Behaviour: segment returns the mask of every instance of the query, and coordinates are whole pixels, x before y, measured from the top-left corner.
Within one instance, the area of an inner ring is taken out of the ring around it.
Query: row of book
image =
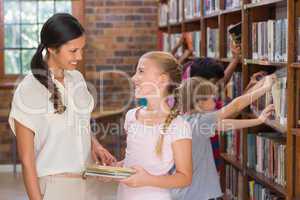
[[[285,156],[286,146],[282,137],[280,133],[272,132],[264,132],[266,133],[251,134],[251,133],[247,135],[247,154],[248,158],[247,162],[247,166],[252,169],[258,172],[263,174],[270,179],[276,183],[285,187],[286,183],[285,160]]]
[[[278,20],[270,20],[262,22],[252,23],[252,59],[267,60],[271,62],[287,62],[287,19],[280,19]]]
[[[266,188],[262,185],[258,183],[253,180],[248,182],[249,188],[249,194],[250,200],[284,200],[284,198],[279,196],[271,191],[267,188]]]
[[[231,131],[226,131],[225,135],[224,133],[225,141],[225,153],[235,158],[236,160],[241,161],[242,161],[243,155],[242,151],[243,147],[242,136],[242,130],[229,130]]]
[[[243,177],[242,173],[230,165],[225,165],[225,172],[226,196],[228,197],[227,199],[239,200],[243,200]]]
[[[159,4],[158,13],[159,11],[159,17],[158,22],[159,26],[166,26],[168,23],[168,5],[166,4]]]
[[[263,110],[266,106],[270,104],[274,104],[275,110],[274,117],[273,115],[273,120],[276,120],[282,127],[286,127],[287,123],[287,100],[286,96],[287,86],[287,72],[286,68],[282,68],[284,69],[278,70],[275,73],[277,77],[276,82],[274,83],[270,92],[268,92],[256,101],[252,103],[251,108],[255,113],[259,114],[259,112]]]
[[[201,16],[200,9],[200,4],[201,0],[185,0],[185,9],[184,11],[185,15],[185,19],[192,19],[196,17],[200,17]]]
[[[219,57],[219,29],[217,28],[212,28],[208,27],[207,30],[207,57],[215,58]]]
[[[231,79],[226,86],[226,96],[228,100],[231,100],[242,95],[243,89],[243,83],[242,72],[238,71],[237,71],[233,73]]]
[[[208,15],[213,14],[218,11],[220,10],[219,7],[220,3],[219,5],[219,0],[204,0],[204,5],[203,7],[204,15]]]
[[[241,7],[241,1],[239,0],[225,0],[225,9],[230,9],[237,8]]]
[[[183,12],[183,8],[182,6],[183,0],[169,0],[169,20],[170,24],[178,23],[182,21]]]
[[[162,36],[162,50],[167,52],[171,52],[172,50],[176,45],[179,41],[182,36],[182,34],[171,34],[169,39],[169,35],[165,33],[163,33]],[[196,31],[194,32],[190,32],[187,34],[191,34],[193,49],[193,55],[196,56],[200,57],[200,47],[201,37],[201,33],[200,31]],[[178,52],[176,56],[180,56],[179,57],[182,55],[183,51],[182,47],[180,47],[177,52]]]

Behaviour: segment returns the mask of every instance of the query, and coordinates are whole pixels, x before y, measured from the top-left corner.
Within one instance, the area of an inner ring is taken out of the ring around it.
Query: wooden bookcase
[[[249,81],[252,74],[259,70],[273,70],[287,67],[287,127],[281,127],[277,122],[268,122],[257,129],[270,129],[281,133],[285,136],[286,148],[286,187],[283,187],[266,178],[265,176],[247,168],[247,139],[248,129],[244,129],[242,134],[243,150],[242,148],[243,158],[240,162],[236,158],[226,154],[224,150],[223,139],[221,139],[221,145],[222,157],[225,163],[232,166],[243,174],[243,189],[242,200],[249,200],[248,189],[248,183],[249,179],[253,179],[265,187],[288,200],[293,200],[300,199],[300,102],[300,63],[296,62],[297,37],[296,30],[297,23],[296,19],[300,16],[300,0],[263,0],[258,3],[253,3],[249,0],[242,0],[240,8],[225,10],[225,0],[220,0],[219,11],[208,16],[204,16],[203,8],[204,0],[200,1],[201,16],[193,19],[186,20],[183,12],[182,21],[178,23],[172,24],[167,23],[167,25],[158,27],[158,35],[160,36],[164,33],[169,34],[197,31],[201,31],[200,54],[195,56],[203,57],[207,56],[207,46],[206,33],[207,27],[219,28],[219,58],[214,58],[225,64],[230,62],[230,59],[226,58],[226,39],[227,27],[231,24],[242,22],[242,58],[238,70],[242,71],[243,87],[245,88]],[[269,19],[274,19],[275,9],[279,6],[283,6],[286,11],[288,33],[287,34],[288,41],[287,52],[287,62],[262,62],[258,60],[253,60],[251,53],[251,22],[265,21]],[[252,118],[257,116],[248,109],[248,112],[242,115],[243,118]],[[184,0],[180,6],[185,8]],[[158,2],[161,3],[168,3],[168,0]],[[223,171],[221,179],[225,176]]]

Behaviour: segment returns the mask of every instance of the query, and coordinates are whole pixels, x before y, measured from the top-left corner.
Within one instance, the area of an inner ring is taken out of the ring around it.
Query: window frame
[[[7,82],[9,82],[13,83],[18,79],[23,77],[26,75],[21,74],[17,75],[13,74],[5,74],[4,50],[4,0],[0,0],[0,84],[2,83],[7,84]],[[85,26],[85,14],[84,10],[85,6],[85,0],[71,0],[72,2],[72,15],[78,19],[82,25],[84,28]],[[84,66],[85,60],[85,56],[83,52],[83,58],[81,63],[78,67],[77,69],[85,76],[85,70]]]

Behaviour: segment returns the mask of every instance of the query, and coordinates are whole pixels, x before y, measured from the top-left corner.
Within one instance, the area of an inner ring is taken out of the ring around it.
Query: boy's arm
[[[237,67],[239,63],[240,59],[241,49],[239,45],[234,45],[232,41],[231,43],[231,49],[233,57],[232,60],[225,70],[224,73],[224,81],[225,85],[229,82],[232,76],[232,75]]]
[[[254,119],[224,119],[219,121],[217,125],[217,130],[221,131],[225,131],[230,130],[239,129],[256,126],[261,124],[265,122],[271,115],[274,109],[274,105],[269,105],[264,109],[258,118]]]
[[[266,76],[265,79],[263,86],[254,91],[248,93],[236,98],[230,103],[219,111],[218,112],[218,117],[217,115],[218,121],[225,119],[233,115],[234,114],[239,112],[263,95],[268,91],[270,90],[276,77],[275,75],[268,75],[270,76]]]

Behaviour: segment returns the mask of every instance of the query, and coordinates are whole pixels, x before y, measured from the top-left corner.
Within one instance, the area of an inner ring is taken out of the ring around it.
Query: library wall
[[[157,2],[154,0],[85,0],[85,25],[87,40],[85,55],[85,73],[87,81],[92,85],[92,89],[96,89],[97,109],[100,107],[100,98],[104,109],[116,109],[120,106],[127,103],[129,98],[129,90],[128,81],[124,79],[124,75],[119,75],[115,73],[110,73],[107,71],[120,71],[132,75],[139,57],[145,52],[156,49],[157,11]],[[13,91],[13,87],[0,87],[0,164],[7,164],[12,163],[13,151],[13,136],[7,122],[9,109]]]

